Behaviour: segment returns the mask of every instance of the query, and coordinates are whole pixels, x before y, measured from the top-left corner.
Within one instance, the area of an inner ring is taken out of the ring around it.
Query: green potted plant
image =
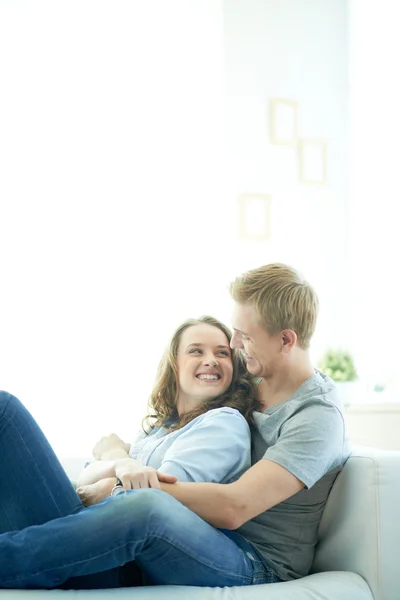
[[[318,368],[332,378],[337,384],[342,400],[343,404],[347,405],[354,401],[355,394],[354,383],[357,379],[357,373],[352,355],[347,351],[339,349],[328,349],[319,362]]]

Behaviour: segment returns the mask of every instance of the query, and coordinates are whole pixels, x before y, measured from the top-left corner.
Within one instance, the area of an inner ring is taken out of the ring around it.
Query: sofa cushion
[[[57,600],[61,600],[70,598],[76,600],[108,600],[114,598],[121,600],[189,600],[243,600],[373,600],[370,590],[364,580],[356,574],[340,572],[315,574],[295,581],[282,583],[226,588],[209,588],[178,586],[163,586],[101,590],[83,590],[79,591],[71,590],[38,591],[0,590],[0,600]]]

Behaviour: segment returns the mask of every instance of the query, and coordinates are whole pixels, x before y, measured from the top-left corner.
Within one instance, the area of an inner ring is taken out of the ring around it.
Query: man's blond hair
[[[315,329],[319,305],[318,298],[314,290],[298,271],[287,265],[279,263],[273,263],[249,271],[236,278],[230,285],[230,292],[233,299],[240,304],[248,304],[254,307],[259,316],[260,322],[271,335],[286,329],[292,330],[296,333],[299,347],[308,349]]]

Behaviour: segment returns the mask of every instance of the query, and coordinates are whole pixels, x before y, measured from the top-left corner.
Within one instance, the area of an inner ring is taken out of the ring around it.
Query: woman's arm
[[[93,457],[96,460],[110,460],[116,458],[125,458],[129,456],[131,444],[124,442],[117,434],[113,433],[107,436],[103,436],[95,445],[92,451]]]
[[[154,468],[145,466],[134,460],[129,458],[118,461],[115,460],[114,475],[110,477],[104,477],[90,483],[90,477],[86,480],[81,477],[78,482],[77,492],[82,502],[86,507],[100,502],[110,495],[112,489],[119,479],[123,485],[124,489],[130,489],[153,488],[160,489],[160,483],[162,482],[171,484],[176,483],[177,479],[174,475],[158,472]]]
[[[125,459],[101,460],[94,461],[87,466],[79,475],[77,483],[78,487],[96,483],[100,480],[112,477],[116,478],[116,470],[119,460],[128,460],[132,461],[132,469],[135,462],[137,468],[141,467],[141,464],[126,456]]]
[[[133,460],[129,465],[133,472],[143,466],[139,462],[129,458],[130,444],[124,442],[118,435],[113,433],[107,436],[103,436],[95,445],[92,451],[93,456],[95,460],[88,465],[81,473],[78,478],[78,486],[83,486],[93,484],[103,479],[112,477],[116,477],[115,471],[121,460]]]
[[[93,455],[96,460],[90,463],[79,475],[77,484],[79,488],[95,484],[104,479],[119,478],[123,484],[125,489],[136,489],[148,487],[159,488],[159,482],[174,483],[177,479],[175,476],[164,473],[160,473],[151,467],[144,465],[139,461],[130,457],[128,453],[130,446],[124,442],[115,433],[109,436],[103,437],[95,446],[93,450]],[[108,489],[109,486],[98,486],[102,489]]]
[[[117,481],[115,477],[102,479],[97,482],[93,484],[78,487],[76,491],[81,501],[85,506],[89,506],[100,502],[110,495],[112,489],[116,484]]]
[[[174,483],[177,479],[182,482],[204,481],[225,482],[235,479],[250,466],[250,433],[248,425],[243,416],[235,410],[225,407],[207,412],[194,420],[191,427],[176,438],[163,457],[161,464],[146,467],[138,461],[128,457],[109,460],[94,461],[83,471],[78,479],[79,488],[107,479],[119,477],[125,489],[160,488],[160,482]],[[102,484],[93,489],[93,503],[100,501],[106,496],[111,483],[107,485]],[[105,491],[100,499],[99,488]]]

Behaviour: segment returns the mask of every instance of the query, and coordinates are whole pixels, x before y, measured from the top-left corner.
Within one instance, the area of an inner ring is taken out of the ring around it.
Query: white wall
[[[160,353],[178,320],[208,312],[229,322],[228,281],[239,272],[273,260],[287,261],[304,270],[319,292],[323,308],[314,350],[316,355],[327,343],[348,342],[347,301],[342,289],[347,283],[346,194],[346,16],[344,0],[227,0],[223,6],[216,0],[93,1],[0,0],[0,339],[0,387],[18,395],[34,413],[58,452],[69,456],[86,454],[99,435],[115,430],[128,439],[143,414]],[[319,189],[300,186],[297,180],[294,150],[268,144],[266,101],[275,96],[293,98],[301,103],[301,136],[324,138],[329,144],[328,186]],[[237,241],[237,193],[249,191],[273,194],[272,241],[268,245]]]
[[[350,321],[347,290],[349,282],[347,224],[348,198],[347,180],[348,76],[347,15],[346,0],[224,0],[224,15],[226,96],[226,137],[229,156],[227,168],[230,207],[238,192],[269,193],[273,196],[271,243],[260,242],[240,244],[235,248],[238,266],[248,268],[274,260],[290,263],[302,270],[317,289],[321,302],[321,314],[313,349],[316,359],[330,345],[348,346]],[[325,187],[315,187],[298,183],[296,153],[292,148],[273,145],[269,142],[267,101],[271,98],[285,98],[297,101],[300,106],[300,137],[324,139],[328,144],[328,182]]]
[[[400,401],[400,379],[398,349],[400,334],[400,322],[398,316],[400,301],[398,278],[398,264],[400,252],[400,239],[398,229],[400,194],[399,172],[400,102],[399,68],[400,42],[398,34],[398,3],[388,0],[351,0],[351,116],[352,168],[350,213],[351,245],[353,344],[356,350],[361,372],[370,387],[377,383],[386,386],[386,391],[395,400]]]
[[[207,0],[192,3],[185,0],[109,1],[0,0],[0,341],[0,387],[17,395],[29,406],[60,453],[83,454],[102,434],[115,430],[129,439],[143,414],[160,354],[178,320],[208,312],[220,317],[213,290],[220,286],[224,295],[227,283],[221,274],[228,252],[214,209],[220,194],[220,168],[222,136],[222,11],[218,2]]]
[[[356,404],[346,407],[344,411],[349,437],[353,446],[368,446],[383,449],[400,451],[400,439],[398,434],[400,427],[400,407],[399,403],[387,403],[381,401],[374,404]]]

